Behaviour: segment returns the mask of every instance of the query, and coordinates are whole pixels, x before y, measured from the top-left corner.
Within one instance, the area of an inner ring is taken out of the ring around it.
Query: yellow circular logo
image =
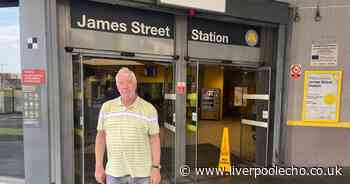
[[[248,30],[246,33],[245,38],[247,45],[252,46],[256,46],[258,42],[258,35],[256,31],[254,30]]]
[[[336,96],[332,94],[327,94],[324,98],[324,103],[328,105],[331,105],[336,103]]]

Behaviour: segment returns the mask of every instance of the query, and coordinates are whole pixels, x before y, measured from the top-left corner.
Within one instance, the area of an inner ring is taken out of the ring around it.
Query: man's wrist
[[[161,165],[157,164],[152,164],[151,168],[156,169],[161,169]]]
[[[101,168],[104,169],[104,168],[103,164],[95,164],[96,168],[101,169]]]

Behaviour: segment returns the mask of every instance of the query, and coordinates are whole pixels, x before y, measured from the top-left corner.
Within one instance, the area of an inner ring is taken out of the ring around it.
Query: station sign
[[[129,34],[170,39],[174,39],[174,25],[175,19],[173,15],[164,13],[144,10],[115,5],[79,0],[71,0],[71,27],[73,28],[104,32]]]
[[[260,47],[260,27],[247,25],[230,23],[196,18],[190,18],[188,25],[188,40],[195,41],[211,43],[219,44],[232,45],[236,45],[252,47]]]

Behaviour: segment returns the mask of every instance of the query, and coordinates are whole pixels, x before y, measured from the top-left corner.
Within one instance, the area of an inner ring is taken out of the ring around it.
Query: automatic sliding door
[[[145,61],[138,61],[91,57],[78,55],[73,55],[73,78],[74,100],[74,128],[75,136],[74,140],[75,160],[75,183],[79,184],[84,183],[88,184],[92,183],[96,183],[94,176],[95,164],[95,139],[97,131],[96,129],[99,112],[103,103],[119,96],[116,86],[115,76],[118,70],[122,67],[127,67],[135,73],[138,81],[138,87],[137,92],[140,97],[153,104],[157,110],[159,119],[161,143],[161,164],[163,167],[161,171],[163,181],[169,182],[174,182],[175,174],[175,97],[175,85],[174,81],[175,69],[175,65],[172,63]]]
[[[247,112],[242,113],[241,127],[241,158],[254,164],[262,166],[266,166],[268,163],[268,142],[270,122],[270,78],[271,72],[269,67],[264,67],[256,70],[255,75],[256,86],[255,93],[249,93],[243,95],[243,99],[248,100],[248,108]]]
[[[74,150],[75,182],[76,184],[84,183],[84,173],[85,175],[84,168],[84,133],[83,116],[84,112],[83,107],[84,106],[83,101],[83,77],[82,56],[78,55],[73,55],[72,61],[73,69],[73,95],[74,117]]]
[[[198,80],[199,66],[198,62],[194,62],[187,65],[187,77],[186,112],[186,165],[190,166],[191,171],[194,171],[197,165],[197,146],[198,120]],[[193,179],[193,182],[196,182],[197,178],[196,174],[192,172],[190,177]]]
[[[160,109],[158,113],[160,117],[159,120],[160,125],[161,147],[161,165],[163,166],[162,173],[162,180],[166,183],[170,182],[171,183],[175,183],[175,131],[176,133],[175,124],[175,101],[176,97],[175,92],[175,85],[174,81],[175,77],[175,64],[165,64],[164,67],[164,72],[163,76],[164,80],[164,85],[163,83],[164,88],[163,99],[164,97],[163,105]]]

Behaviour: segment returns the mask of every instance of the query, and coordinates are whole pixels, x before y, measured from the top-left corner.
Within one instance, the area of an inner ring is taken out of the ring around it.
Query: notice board
[[[326,71],[328,70],[321,71],[317,71],[312,70],[308,71],[305,71],[304,80],[304,91],[303,104],[302,117],[303,121],[326,122],[339,122],[340,103],[341,93],[342,75],[342,71]]]

